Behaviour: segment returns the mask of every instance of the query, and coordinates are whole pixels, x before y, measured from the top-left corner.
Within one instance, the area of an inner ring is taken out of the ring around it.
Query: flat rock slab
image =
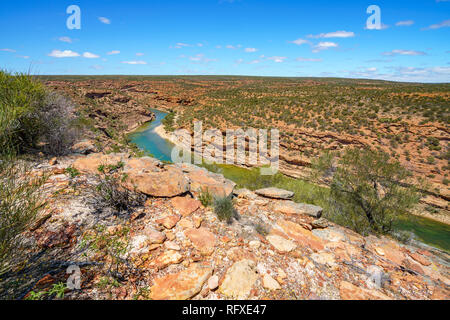
[[[240,300],[245,299],[248,297],[253,286],[258,278],[258,276],[255,270],[256,265],[254,261],[246,259],[235,263],[228,269],[224,279],[219,289],[219,292],[229,297]]]
[[[312,232],[293,222],[280,219],[277,223],[281,228],[287,236],[295,241],[300,245],[304,247],[308,247],[314,251],[320,251],[324,249],[325,241],[318,237],[313,234]]]
[[[176,224],[180,221],[180,217],[176,215],[170,215],[172,216],[167,216],[163,218],[156,220],[157,223],[163,225],[165,228],[170,229],[174,228]]]
[[[155,267],[159,269],[162,269],[170,265],[179,263],[183,260],[183,256],[178,252],[174,250],[167,250],[161,254],[153,261],[150,264],[151,267]]]
[[[284,238],[278,235],[271,235],[267,236],[267,239],[272,246],[277,250],[283,253],[292,251],[296,248],[296,244],[290,240]]]
[[[272,187],[270,188],[260,189],[255,191],[255,193],[259,195],[267,198],[278,199],[286,199],[284,200],[292,199],[294,195],[294,192],[289,191],[277,188]]]
[[[87,156],[78,158],[73,164],[73,167],[83,173],[97,174],[99,173],[98,169],[100,165],[108,166],[109,165],[114,166],[121,162],[125,163],[128,159],[128,155],[123,153],[114,153],[108,154],[94,153]]]
[[[284,214],[301,215],[306,215],[311,216],[315,218],[321,218],[323,210],[321,207],[313,205],[301,203],[296,203],[292,201],[283,201],[277,203],[274,207],[274,211]]]
[[[391,298],[380,292],[376,290],[372,290],[355,286],[351,283],[346,281],[342,281],[339,288],[341,299],[346,300],[391,300]]]
[[[205,228],[200,228],[198,229],[190,229],[185,231],[185,235],[189,238],[195,248],[205,255],[211,255],[214,250],[216,243],[216,239],[215,235]]]
[[[201,203],[201,202],[195,199],[193,199],[189,197],[176,197],[172,199],[171,198],[171,203],[174,208],[184,217],[189,215],[194,212],[200,207]]]
[[[177,273],[168,275],[154,280],[154,284],[151,288],[150,298],[153,300],[185,300],[191,298],[200,292],[204,284],[212,274],[212,269],[209,265],[200,263],[192,263],[187,269]]]
[[[205,169],[193,166],[187,174],[187,176],[190,182],[190,189],[193,194],[196,195],[200,194],[202,192],[209,191],[213,196],[220,197],[227,197],[232,194],[236,184],[230,180],[224,178],[224,176],[222,175],[210,172]]]

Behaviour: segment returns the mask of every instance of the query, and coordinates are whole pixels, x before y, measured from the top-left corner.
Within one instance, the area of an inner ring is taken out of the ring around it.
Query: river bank
[[[304,180],[287,176],[282,171],[274,176],[260,176],[258,168],[246,168],[230,165],[203,164],[202,166],[213,172],[222,174],[227,178],[237,183],[238,187],[247,188],[253,190],[263,187],[274,186],[295,192],[295,201],[314,204],[326,208],[327,204],[326,198],[329,190],[327,187],[315,185]],[[144,127],[133,137],[132,141],[138,144],[139,147],[147,151],[158,159],[171,162],[171,150],[176,145],[181,149],[190,151],[187,147],[182,144],[175,133],[171,133],[166,131],[162,122],[166,113],[155,109],[156,119]],[[422,213],[425,210],[419,209],[409,219],[401,221],[397,226],[399,230],[413,232],[418,239],[426,243],[448,250],[450,250],[450,226],[444,219],[440,220],[437,216],[424,217]]]
[[[430,213],[426,211],[426,204],[421,203],[418,208],[410,213],[419,217],[429,219],[450,226],[450,215],[438,212],[434,213]],[[154,128],[154,132],[162,139],[168,140],[173,144],[182,149],[190,151],[184,144],[182,144],[175,133],[167,132],[165,129],[163,124],[159,124]],[[283,168],[280,168],[280,172],[288,177],[295,179],[299,177],[294,177],[288,172],[284,172]]]

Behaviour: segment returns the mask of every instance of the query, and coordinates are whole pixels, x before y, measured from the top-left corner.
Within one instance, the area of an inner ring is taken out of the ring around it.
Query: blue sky
[[[198,0],[186,1],[164,0],[138,0],[118,1],[106,0],[84,1],[27,0],[23,1],[2,1],[0,13],[0,67],[12,71],[30,71],[35,74],[135,74],[148,75],[212,74],[229,75],[347,77],[426,82],[450,82],[450,0],[422,0],[370,1],[348,0],[342,5],[341,1],[261,0]],[[71,5],[78,5],[81,11],[81,29],[69,30],[65,24],[70,15],[65,10]],[[370,5],[377,5],[381,11],[381,29],[367,29],[366,22],[370,15],[366,11]]]

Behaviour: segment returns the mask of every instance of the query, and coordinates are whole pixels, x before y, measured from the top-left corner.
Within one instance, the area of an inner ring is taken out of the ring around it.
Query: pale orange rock
[[[208,255],[212,253],[216,244],[216,239],[215,235],[205,228],[200,228],[198,229],[190,229],[185,231],[185,235],[189,238],[195,248],[205,255]]]
[[[377,290],[372,290],[355,286],[351,283],[346,281],[342,281],[339,288],[340,292],[341,299],[346,300],[391,300],[391,298]]]
[[[212,274],[212,269],[208,264],[192,263],[187,269],[175,274],[170,274],[154,280],[154,284],[151,288],[150,298],[153,300],[185,300],[191,298],[200,292],[204,284]]]
[[[171,229],[180,221],[180,217],[176,215],[172,215],[170,216],[169,216],[156,220],[157,223],[163,225],[165,228],[170,229]]]
[[[183,260],[183,256],[178,252],[174,250],[167,250],[161,254],[153,261],[150,264],[151,267],[155,267],[159,269],[162,269],[170,265],[179,263]]]
[[[310,231],[305,229],[301,226],[293,222],[281,219],[277,223],[290,238],[294,240],[301,245],[309,247],[314,251],[319,251],[324,249],[325,242],[323,240],[316,236]]]
[[[200,207],[201,203],[201,202],[195,199],[193,199],[189,197],[176,197],[172,199],[171,198],[171,203],[174,208],[184,217],[189,215],[194,212]]]

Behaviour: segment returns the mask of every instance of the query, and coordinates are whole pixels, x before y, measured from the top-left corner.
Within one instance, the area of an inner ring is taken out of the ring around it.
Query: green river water
[[[303,180],[290,178],[280,174],[273,176],[260,176],[258,168],[251,170],[231,165],[211,165],[203,164],[211,171],[221,173],[227,178],[237,183],[238,187],[244,187],[253,190],[264,187],[274,186],[295,192],[295,201],[321,205],[321,200],[326,194],[326,190]],[[396,225],[396,229],[413,232],[417,240],[427,244],[450,252],[450,226],[427,218],[411,216],[406,219],[400,220]],[[135,132],[130,137],[132,142],[155,158],[162,161],[171,162],[171,153],[174,146],[172,143],[160,137],[154,130],[161,122],[168,113],[152,109],[156,116],[155,120],[145,125]]]

